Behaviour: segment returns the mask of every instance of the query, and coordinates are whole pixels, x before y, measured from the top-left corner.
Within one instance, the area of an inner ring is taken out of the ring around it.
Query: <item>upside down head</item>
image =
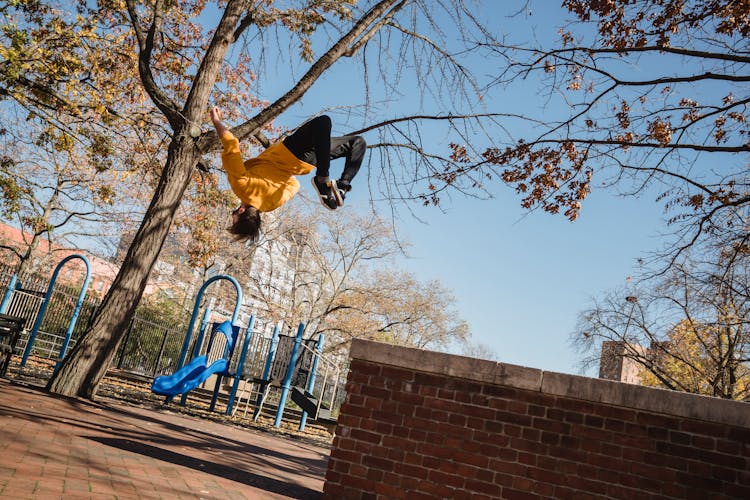
[[[257,208],[243,204],[232,212],[232,224],[228,229],[236,241],[244,241],[249,240],[253,242],[257,241],[260,233],[261,225],[261,218],[260,213]]]

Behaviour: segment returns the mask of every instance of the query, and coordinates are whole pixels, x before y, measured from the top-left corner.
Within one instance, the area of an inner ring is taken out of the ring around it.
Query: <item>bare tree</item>
[[[500,355],[489,345],[481,342],[475,342],[470,339],[460,344],[461,348],[460,354],[469,357],[499,362],[501,361]]]
[[[455,313],[453,296],[438,282],[423,282],[396,267],[394,259],[403,249],[403,243],[395,240],[392,227],[373,214],[361,215],[348,208],[338,210],[333,217],[297,203],[277,217],[263,236],[264,240],[246,252],[236,252],[227,269],[249,285],[247,289],[256,300],[258,312],[274,322],[281,320],[287,324],[306,323],[306,338],[325,333],[327,350],[339,353],[345,352],[352,338],[365,338],[400,345],[423,348],[444,349],[457,342],[461,343],[469,340],[468,325]]]
[[[252,264],[234,264],[231,268],[246,271],[251,291],[274,321],[282,320],[288,324],[304,321],[308,338],[320,332],[330,332],[330,317],[341,305],[342,296],[351,293],[352,283],[358,275],[375,266],[386,266],[399,251],[392,228],[376,216],[358,214],[352,210],[344,209],[336,212],[334,217],[326,217],[318,211],[297,204],[296,208],[290,208],[276,219],[264,236],[269,243],[256,245],[251,255],[246,256],[245,261],[252,260]]]
[[[0,218],[21,229],[24,239],[21,245],[17,242],[0,242],[0,246],[15,255],[16,271],[20,274],[48,265],[55,249],[75,247],[83,239],[95,238],[102,243],[116,244],[111,235],[117,234],[117,228],[137,220],[143,212],[145,191],[123,171],[104,168],[65,133],[49,128],[40,130],[34,122],[22,123],[12,129],[5,130],[0,139],[3,155],[0,159],[0,184],[2,191]],[[100,251],[108,251],[111,247],[103,246]]]
[[[572,338],[575,346],[585,355],[584,367],[601,361],[603,342],[614,342],[618,348],[616,354],[638,365],[641,383],[682,391],[705,394],[730,399],[744,399],[750,396],[750,286],[747,267],[719,260],[720,264],[686,260],[671,267],[666,274],[642,281],[638,287],[609,294],[580,315],[578,327]]]
[[[423,282],[407,272],[387,267],[354,279],[347,293],[340,297],[328,322],[329,328],[333,331],[336,343],[335,347],[340,349],[347,346],[353,338],[361,338],[423,349],[446,350],[455,345],[466,344],[471,339],[468,324],[455,311],[455,297],[436,280]]]

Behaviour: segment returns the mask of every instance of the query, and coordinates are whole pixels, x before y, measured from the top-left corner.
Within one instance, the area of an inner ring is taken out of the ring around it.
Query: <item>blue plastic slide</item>
[[[210,365],[206,367],[207,357],[204,355],[195,358],[189,363],[172,375],[167,375],[156,377],[152,385],[152,392],[160,395],[173,396],[187,392],[193,389],[202,383],[213,374],[225,371],[227,367],[227,359],[221,359],[217,360]]]

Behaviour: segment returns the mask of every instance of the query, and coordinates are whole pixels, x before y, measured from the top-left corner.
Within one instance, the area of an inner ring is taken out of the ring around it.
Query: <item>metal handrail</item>
[[[322,360],[326,365],[323,377],[323,382],[321,385],[321,396],[318,400],[316,409],[316,413],[319,413],[322,404],[329,373],[329,367],[333,367],[335,373],[334,382],[329,404],[329,408],[333,409],[334,405],[340,377],[340,369],[334,361],[316,350],[313,349],[303,343],[301,346],[311,352],[314,360],[316,356],[319,362]],[[308,380],[310,376],[308,373]]]

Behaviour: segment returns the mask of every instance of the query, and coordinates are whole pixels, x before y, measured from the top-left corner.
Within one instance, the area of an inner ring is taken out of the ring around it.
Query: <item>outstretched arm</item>
[[[222,122],[222,115],[221,110],[217,107],[213,107],[210,112],[211,119],[224,148],[222,155],[222,164],[227,174],[237,182],[246,176],[246,173],[243,160],[239,146],[239,142],[235,137]]]

